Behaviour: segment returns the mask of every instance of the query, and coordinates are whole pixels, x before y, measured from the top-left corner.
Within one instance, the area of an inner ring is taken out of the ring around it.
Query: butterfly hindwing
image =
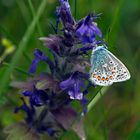
[[[118,82],[125,81],[129,79],[130,79],[130,74],[128,70],[123,63],[110,52],[107,50],[106,50],[112,59],[115,65],[117,66],[116,77],[114,81],[114,82]]]
[[[91,58],[91,64],[92,66],[90,72],[90,79],[94,84],[102,86],[108,86],[112,84],[114,83],[112,82],[119,82],[124,81],[130,78],[130,76],[129,72],[122,62],[116,58],[113,54],[106,49],[105,50],[104,46],[100,46],[95,50],[93,50]]]

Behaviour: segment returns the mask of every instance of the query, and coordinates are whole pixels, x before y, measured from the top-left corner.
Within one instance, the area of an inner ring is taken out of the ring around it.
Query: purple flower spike
[[[74,25],[75,22],[73,17],[72,16],[69,3],[68,0],[60,0],[58,1],[62,4],[61,5],[57,10],[56,13],[57,11],[57,16],[61,18],[62,21],[65,28],[66,28],[71,25]]]
[[[57,53],[58,55],[60,52],[60,48],[62,44],[63,38],[64,37],[53,35],[48,36],[50,37],[42,37],[38,39],[42,41],[43,41],[44,46],[46,46],[50,49]]]
[[[63,90],[67,90],[70,97],[70,99],[75,99],[82,100],[83,98],[83,93],[82,93],[80,88],[82,87],[85,88],[85,85],[83,81],[79,76],[78,73],[75,72],[71,77],[66,80],[61,82],[60,84],[60,88]]]
[[[80,22],[79,23],[78,27],[77,28],[76,33],[79,38],[82,42],[83,44],[88,43],[93,43],[96,39],[96,35],[99,35],[97,36],[102,37],[102,33],[98,27],[97,27],[96,23],[93,22],[94,18],[90,13],[87,17]]]
[[[28,137],[23,137],[23,139],[30,139],[39,140],[42,136],[41,134],[47,133],[53,139],[60,139],[62,133],[70,129],[76,132],[81,140],[85,140],[86,139],[83,126],[83,119],[82,119],[87,112],[87,105],[88,101],[85,96],[89,93],[89,87],[94,86],[90,81],[90,75],[87,71],[91,66],[89,58],[87,56],[89,51],[99,46],[104,44],[102,37],[102,33],[94,21],[99,15],[90,14],[77,22],[72,15],[69,3],[69,0],[58,0],[60,5],[56,10],[57,21],[55,26],[51,23],[50,23],[55,32],[55,34],[50,35],[46,37],[40,37],[39,40],[43,42],[44,46],[48,48],[48,49],[52,56],[46,56],[44,52],[36,49],[34,53],[34,58],[31,64],[29,71],[31,73],[35,73],[37,69],[39,63],[42,62],[49,68],[49,71],[45,69],[40,70],[40,74],[38,71],[38,75],[30,74],[32,76],[25,82],[12,82],[11,86],[22,89],[22,98],[23,104],[15,109],[15,113],[22,111],[26,114],[25,123],[25,131],[24,135],[31,134],[32,138]],[[71,107],[71,102],[76,100],[80,102],[83,110],[82,114],[76,110]],[[8,138],[14,135],[12,130]],[[19,128],[21,127],[23,123],[19,124]],[[59,27],[59,23],[61,24]],[[79,117],[79,113],[81,114]]]
[[[29,91],[27,90],[21,93],[25,96],[28,96],[31,104],[36,106],[40,106],[44,104],[45,104],[48,99],[48,97],[47,93],[42,90],[37,90],[35,87],[33,91]]]
[[[60,0],[58,1],[68,9],[70,8],[70,6],[68,0]]]

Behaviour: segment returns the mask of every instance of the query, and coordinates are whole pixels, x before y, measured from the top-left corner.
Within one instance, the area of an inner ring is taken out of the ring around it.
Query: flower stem
[[[101,87],[96,95],[89,103],[87,107],[87,112],[88,112],[94,107],[92,106],[96,106],[95,105],[106,92],[107,91],[109,87]]]
[[[33,16],[34,19],[36,15],[36,13],[31,0],[28,0],[29,5]],[[39,21],[37,21],[37,28],[40,35],[41,36],[43,36],[43,33],[39,24]]]
[[[33,76],[31,74],[24,70],[18,67],[15,67],[14,69],[19,72],[28,76]],[[8,67],[11,65],[5,62],[2,62],[2,65]]]
[[[75,4],[74,9],[75,7],[74,12],[74,17],[76,20],[77,16],[77,0],[75,0],[75,2],[74,6]]]

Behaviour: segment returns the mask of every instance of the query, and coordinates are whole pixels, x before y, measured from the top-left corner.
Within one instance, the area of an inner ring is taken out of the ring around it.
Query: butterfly
[[[96,85],[103,86],[107,86],[111,85],[115,82],[120,82],[128,80],[131,77],[129,72],[128,70],[122,62],[117,58],[109,51],[107,50],[105,45],[101,45],[103,46],[99,46],[94,49],[93,49],[91,57],[91,64],[90,77],[90,81]]]

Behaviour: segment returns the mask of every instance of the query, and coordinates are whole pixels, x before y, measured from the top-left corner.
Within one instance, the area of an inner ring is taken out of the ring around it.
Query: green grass
[[[38,23],[39,19],[43,13],[46,7],[47,1],[45,0],[43,0],[40,5],[36,14],[36,16],[34,16],[34,18],[28,28],[20,42],[18,46],[18,48],[15,53],[11,61],[11,65],[8,67],[3,76],[1,79],[0,83],[1,87],[0,93],[0,97],[4,95],[5,93],[6,95],[6,90],[8,86],[9,80],[9,78],[14,69],[14,68],[18,62],[19,62],[22,55],[22,53],[26,48],[28,44],[28,42],[32,35],[34,30],[35,30],[36,24]]]

